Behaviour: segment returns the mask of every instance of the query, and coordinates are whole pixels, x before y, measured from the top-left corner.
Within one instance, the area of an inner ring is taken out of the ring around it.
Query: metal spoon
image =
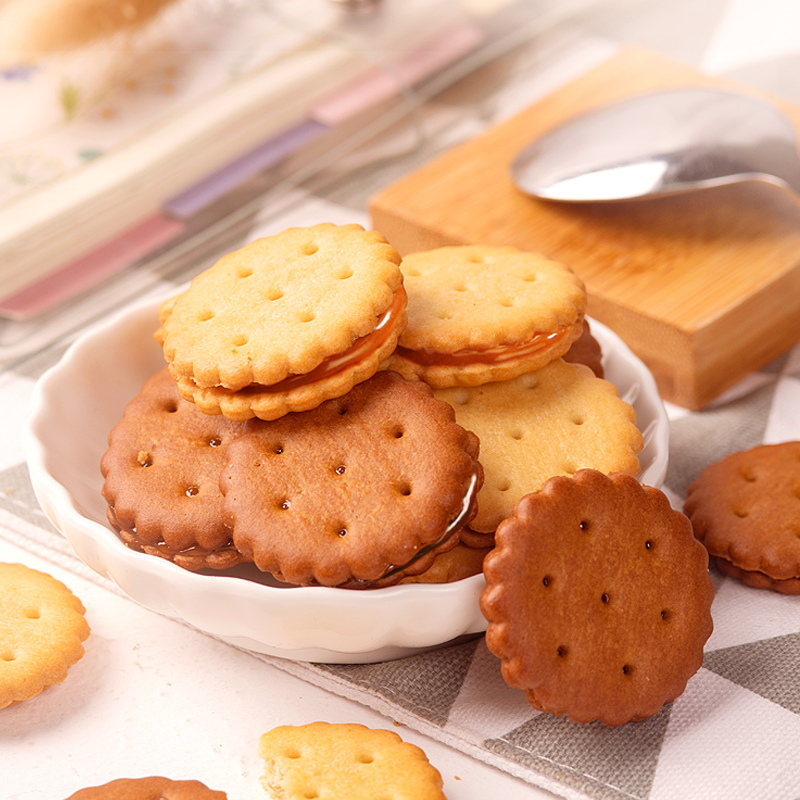
[[[744,181],[763,181],[800,194],[800,169],[795,130],[786,116],[773,105],[749,95],[709,88],[681,88],[639,95],[575,117],[536,140],[519,154],[511,166],[512,179],[523,192],[541,198],[571,202],[613,201],[660,196]]]

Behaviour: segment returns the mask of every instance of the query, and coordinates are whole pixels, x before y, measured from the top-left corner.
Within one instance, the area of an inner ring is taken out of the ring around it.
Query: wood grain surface
[[[640,92],[683,85],[717,85],[759,94],[752,89],[699,74],[695,69],[639,49],[626,49],[604,64],[479,137],[464,143],[375,195],[370,202],[371,221],[403,254],[444,245],[471,243],[506,245],[537,251],[569,265],[585,281],[589,294],[588,313],[614,329],[651,369],[664,399],[692,409],[701,408],[746,375],[780,355],[800,339],[800,202],[780,189],[752,182],[663,199],[609,204],[563,204],[534,200],[513,185],[508,168],[519,150],[534,138],[576,114]],[[800,109],[775,97],[766,97],[786,111],[796,128],[800,128]]]

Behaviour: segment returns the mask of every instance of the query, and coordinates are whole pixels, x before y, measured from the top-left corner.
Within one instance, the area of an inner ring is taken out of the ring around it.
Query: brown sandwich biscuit
[[[701,667],[704,646],[712,631],[711,605],[715,590],[707,571],[708,555],[694,538],[688,518],[671,508],[667,497],[655,488],[641,486],[633,477],[621,474],[606,476],[594,470],[581,470],[573,477],[553,477],[540,490],[525,496],[496,532],[496,547],[483,561],[487,585],[481,596],[481,609],[488,621],[486,645],[500,659],[503,677],[509,685],[523,689],[530,704],[540,710],[565,715],[578,724],[597,720],[611,727],[651,716],[682,693],[690,677]]]
[[[506,380],[541,367],[565,353],[580,335],[586,302],[585,289],[580,279],[565,266],[536,254],[509,247],[455,246],[415,253],[404,258],[401,265],[408,294],[408,324],[389,363],[389,367],[409,378],[421,378],[435,388],[478,385],[491,381]]]
[[[84,788],[69,796],[66,800],[228,800],[225,792],[209,789],[205,784],[195,780],[173,780],[158,776],[130,779],[117,779],[102,785]]]
[[[220,569],[233,566],[247,559],[233,547],[231,531],[222,520],[222,497],[219,487],[219,477],[227,461],[226,452],[230,442],[242,431],[244,423],[204,414],[193,404],[182,399],[168,371],[164,369],[145,382],[139,395],[126,406],[123,418],[109,434],[109,446],[101,461],[101,471],[105,479],[102,491],[108,505],[108,519],[129,547],[168,559],[187,569],[194,570],[206,567]]]
[[[193,280],[188,290],[161,308],[162,325],[155,337],[162,343],[165,359],[183,397],[196,403],[204,412],[241,420],[252,418],[274,419],[290,411],[310,410],[325,400],[345,395],[356,383],[368,379],[391,354],[406,323],[406,297],[399,265],[400,256],[381,234],[353,225],[322,224],[307,228],[291,228],[273,236],[262,238],[228,255]]]
[[[437,553],[458,543],[458,531],[473,516],[475,497],[482,481],[477,437],[456,424],[451,406],[434,399],[428,385],[404,380],[394,372],[382,371],[338,399],[327,401],[312,411],[287,415],[271,422],[249,420],[244,433],[229,445],[229,462],[221,477],[226,522],[233,530],[234,544],[262,570],[290,583],[336,586],[354,581],[371,582],[427,568]]]
[[[50,686],[63,681],[71,667],[84,656],[83,642],[89,637],[90,630],[81,601],[62,583],[49,574],[16,563],[0,563],[0,698],[0,709],[34,697]]]
[[[569,363],[577,363],[587,365],[599,379],[604,377],[603,356],[601,345],[592,333],[589,319],[584,319],[582,334],[570,347],[568,351],[563,355],[563,360]]]
[[[684,510],[691,520],[696,537],[703,543],[721,570],[757,588],[765,588],[787,594],[800,594],[800,441],[790,441],[778,444],[764,445],[731,454],[704,469],[688,489]]]

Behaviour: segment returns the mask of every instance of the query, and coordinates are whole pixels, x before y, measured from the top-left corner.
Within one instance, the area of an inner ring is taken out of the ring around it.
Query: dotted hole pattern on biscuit
[[[311,322],[316,318],[316,314],[312,311],[307,309],[299,312],[298,317],[299,321],[303,323],[307,323]]]
[[[282,299],[285,295],[284,291],[279,288],[270,288],[265,292],[265,296],[267,300],[273,302]]]
[[[302,253],[308,256],[316,254],[319,250],[319,247],[316,242],[310,242],[303,245],[302,249]]]
[[[236,267],[234,274],[236,278],[243,279],[250,278],[253,274],[253,270],[251,266],[245,265],[240,265]]]
[[[214,318],[215,314],[214,310],[206,308],[202,310],[198,313],[198,320],[201,322],[205,322],[209,321]]]
[[[10,649],[5,649],[0,652],[0,660],[7,662],[11,662],[16,660],[16,653]]]

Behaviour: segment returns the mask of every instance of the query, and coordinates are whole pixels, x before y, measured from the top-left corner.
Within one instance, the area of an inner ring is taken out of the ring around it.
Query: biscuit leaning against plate
[[[166,368],[147,379],[138,396],[127,405],[122,419],[109,433],[109,446],[101,460],[101,472],[105,479],[102,492],[108,506],[107,517],[128,547],[168,559],[187,569],[194,570],[206,567],[224,569],[247,560],[232,544],[231,531],[222,521],[222,497],[219,487],[219,477],[227,462],[228,444],[243,431],[244,423],[202,413],[195,405],[181,398],[176,384]]]
[[[356,723],[333,724],[320,721],[298,726],[281,726],[264,733],[259,739],[259,755],[264,759],[265,768],[261,783],[270,796],[287,800],[305,800],[310,797],[331,800],[376,800],[387,797],[396,800],[446,800],[442,791],[443,782],[439,772],[428,760],[421,748],[402,740],[396,732],[380,729],[371,729]]]
[[[0,563],[0,709],[36,696],[49,686],[61,682],[67,677],[68,669],[84,656],[83,643],[91,633],[82,603],[63,583],[46,573],[38,571],[21,564]]]
[[[536,369],[564,354],[581,333],[586,297],[583,283],[568,267],[535,254],[509,247],[455,246],[415,253],[404,258],[401,265],[408,294],[408,324],[389,363],[389,367],[409,378],[421,378],[435,388],[478,385],[491,381],[505,380]]]
[[[800,594],[800,440],[761,446],[731,454],[704,469],[688,489],[684,509],[691,520],[696,536],[706,547],[722,571],[756,588],[770,589],[785,594]]]
[[[478,512],[469,527],[479,533],[492,533],[503,519],[511,515],[516,502],[527,493],[539,489],[547,479],[555,475],[570,475],[582,468],[593,468],[605,473],[620,472],[636,475],[641,470],[637,455],[643,447],[643,436],[636,426],[634,409],[619,397],[616,386],[598,377],[585,365],[571,364],[559,359],[542,368],[507,381],[489,383],[479,386],[435,390],[435,396],[453,405],[458,423],[477,434],[481,443],[481,459],[485,479],[478,498]]]
[[[370,377],[390,355],[406,323],[406,297],[399,268],[400,256],[381,234],[355,225],[322,224],[307,228],[291,228],[273,236],[262,238],[228,255],[194,279],[186,291],[162,306],[162,327],[155,333],[183,397],[196,403],[202,411],[239,420],[252,418],[275,419],[290,411],[307,411],[325,400],[346,394],[354,385]]]
[[[82,789],[69,796],[66,800],[227,800],[227,793],[210,789],[204,784],[195,780],[173,780],[158,776],[129,779],[124,778],[114,780],[105,784]]]
[[[422,572],[430,566],[437,553],[457,545],[460,528],[470,520],[483,473],[478,460],[479,443],[476,435],[456,424],[451,406],[433,398],[431,389],[420,381],[407,381],[393,372],[381,371],[340,399],[330,400],[311,411],[287,415],[275,421],[252,420],[228,448],[229,463],[221,477],[225,516],[237,548],[251,558],[259,569],[289,583],[356,586]]]
[[[672,509],[665,494],[656,488],[642,486],[630,475],[605,476],[594,470],[581,470],[572,478],[558,476],[549,480],[540,491],[526,495],[496,531],[496,547],[484,560],[486,586],[480,598],[481,609],[488,622],[486,645],[500,659],[503,677],[510,686],[523,689],[530,704],[539,710],[566,715],[575,723],[598,721],[610,726],[647,718],[680,695],[702,664],[704,646],[712,631],[711,606],[715,590],[708,574],[708,555],[694,537],[687,517]]]

